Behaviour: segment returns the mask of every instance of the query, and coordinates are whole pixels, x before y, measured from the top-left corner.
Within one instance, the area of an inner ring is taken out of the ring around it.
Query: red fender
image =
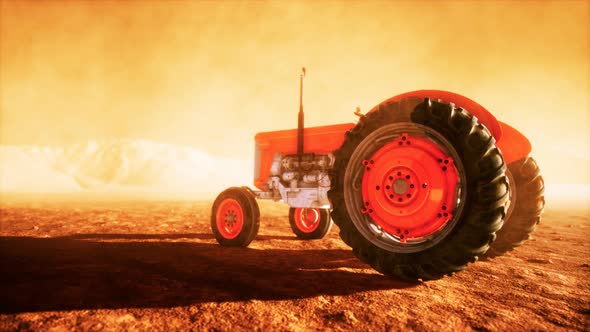
[[[495,145],[501,150],[506,164],[508,164],[526,157],[530,154],[532,147],[530,141],[521,133],[512,127],[500,121],[499,122],[502,133],[501,139]]]
[[[531,151],[531,145],[528,139],[522,134],[512,127],[499,121],[485,108],[476,102],[464,96],[452,92],[437,90],[418,90],[405,93],[390,98],[381,103],[385,103],[399,100],[403,98],[414,97],[421,98],[440,99],[446,102],[452,102],[458,107],[462,107],[473,115],[477,117],[479,121],[489,129],[496,141],[496,145],[502,152],[506,164],[507,164],[526,157]],[[378,107],[374,107],[371,111],[375,110]]]

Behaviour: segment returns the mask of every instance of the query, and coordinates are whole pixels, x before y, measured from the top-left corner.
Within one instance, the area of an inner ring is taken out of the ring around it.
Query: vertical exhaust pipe
[[[298,127],[297,146],[297,150],[299,165],[301,165],[302,158],[304,149],[304,123],[303,100],[303,80],[307,71],[304,66],[300,75],[300,101],[298,117]]]

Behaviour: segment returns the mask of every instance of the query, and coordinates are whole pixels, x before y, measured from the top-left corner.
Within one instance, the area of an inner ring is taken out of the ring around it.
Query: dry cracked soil
[[[590,330],[590,214],[587,209],[548,207],[533,238],[520,247],[502,256],[482,259],[456,275],[436,281],[412,284],[384,277],[356,258],[340,239],[336,225],[323,240],[298,241],[289,228],[287,206],[261,201],[261,226],[259,234],[249,248],[219,247],[210,231],[210,212],[212,200],[146,200],[58,197],[28,197],[14,196],[0,199],[0,330],[72,331],[121,330],[206,330],[216,331],[257,330],[383,331],[388,330],[446,331],[469,330]]]

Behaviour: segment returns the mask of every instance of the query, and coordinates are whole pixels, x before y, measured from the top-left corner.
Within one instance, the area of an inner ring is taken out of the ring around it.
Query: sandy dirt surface
[[[210,232],[209,217],[212,201],[123,200],[116,202],[100,199],[74,201],[65,197],[50,199],[44,197],[11,199],[2,197],[0,209],[0,330],[32,330],[55,331],[84,330],[262,330],[441,330],[588,330],[590,325],[590,217],[588,210],[548,208],[534,238],[521,247],[503,256],[481,260],[455,276],[432,282],[411,284],[384,277],[356,259],[339,237],[336,225],[324,240],[298,241],[289,228],[286,205],[261,202],[261,228],[258,236],[248,249],[220,247]]]

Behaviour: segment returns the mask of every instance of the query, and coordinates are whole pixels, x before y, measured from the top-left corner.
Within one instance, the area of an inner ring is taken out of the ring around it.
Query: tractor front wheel
[[[289,213],[289,219],[290,225],[294,233],[298,238],[306,240],[319,239],[323,238],[331,228],[332,224],[329,209],[311,208],[290,208]]]
[[[244,247],[248,246],[258,233],[260,213],[256,200],[249,190],[239,187],[232,187],[222,192],[215,200],[212,208],[211,221],[211,227],[214,235],[219,244],[226,246],[239,246]]]

